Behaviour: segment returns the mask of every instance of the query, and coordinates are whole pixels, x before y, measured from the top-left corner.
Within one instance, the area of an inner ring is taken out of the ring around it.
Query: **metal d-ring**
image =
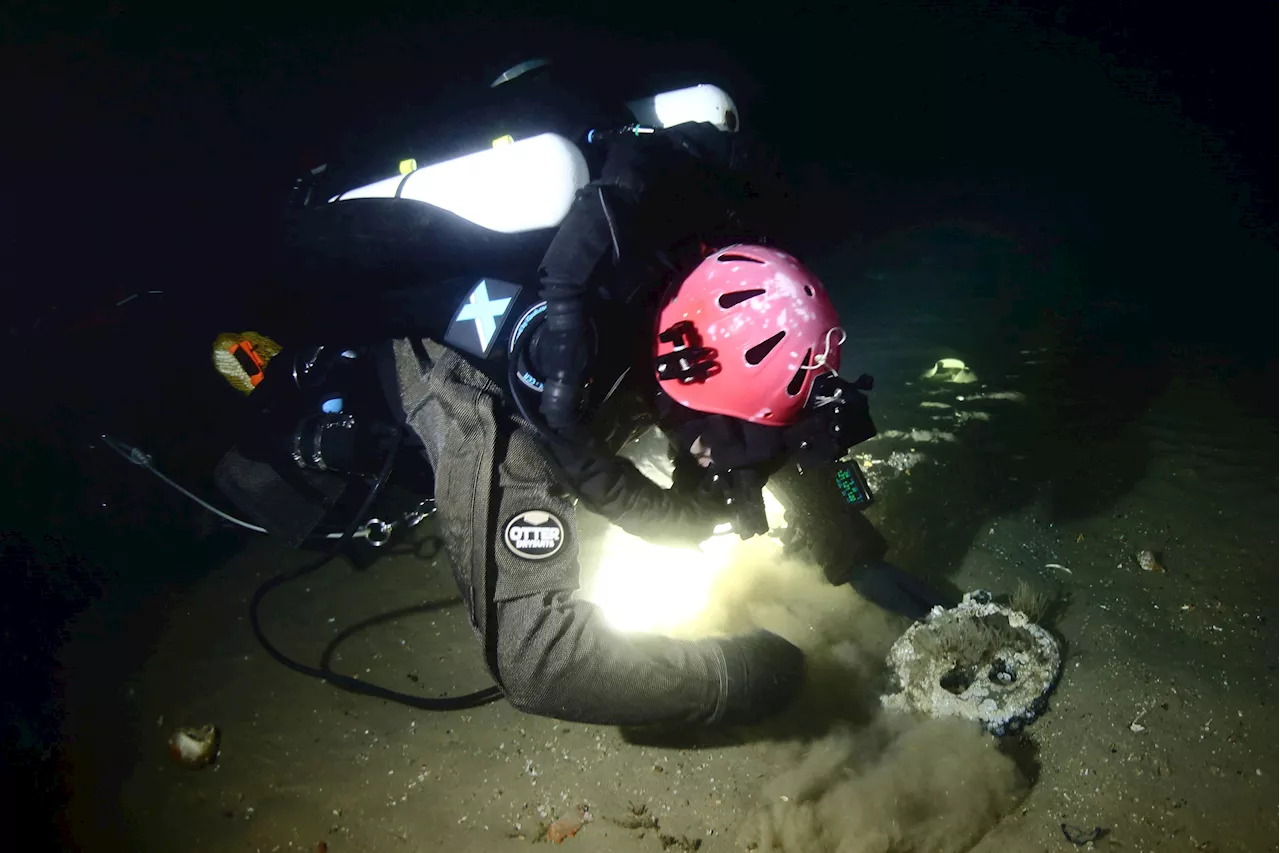
[[[371,518],[366,523],[364,528],[366,541],[371,545],[375,547],[381,547],[389,541],[395,525],[376,518]]]

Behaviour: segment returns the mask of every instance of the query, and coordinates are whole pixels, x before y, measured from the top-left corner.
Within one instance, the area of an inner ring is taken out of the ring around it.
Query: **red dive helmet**
[[[662,389],[676,402],[695,411],[724,415],[762,425],[787,426],[797,421],[807,402],[816,376],[823,371],[838,371],[840,348],[845,338],[834,307],[821,281],[790,254],[758,245],[737,244],[709,255],[671,294],[659,314],[655,351],[655,367]]]

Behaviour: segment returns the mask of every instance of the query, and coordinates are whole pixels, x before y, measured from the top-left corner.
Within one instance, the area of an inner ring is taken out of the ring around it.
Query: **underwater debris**
[[[1032,623],[1040,623],[1048,610],[1050,599],[1049,595],[1042,590],[1036,588],[1024,580],[1019,580],[1010,598],[1010,608],[1014,610],[1025,614]]]
[[[957,397],[958,401],[1003,400],[1020,402],[1026,400],[1026,395],[1020,392],[1012,391],[1002,391],[976,394],[966,397]]]
[[[619,818],[607,817],[606,819],[626,829],[634,830],[659,829],[658,818],[648,811],[648,806],[644,804],[637,805],[629,803],[629,813]]]
[[[691,839],[684,835],[678,836],[674,836],[662,834],[658,837],[664,851],[675,850],[679,853],[693,853],[701,848],[702,839]]]
[[[885,439],[905,438],[915,442],[926,443],[940,442],[953,443],[957,441],[956,436],[952,433],[940,430],[924,430],[914,428],[908,431],[896,430],[884,430],[878,436]]]
[[[1157,553],[1150,550],[1143,550],[1136,555],[1136,559],[1140,567],[1145,571],[1163,573],[1165,569]]]
[[[943,620],[939,622],[935,631],[921,633],[916,642],[917,651],[923,654],[951,660],[958,667],[976,666],[992,647],[1015,645],[1021,640],[1010,626],[1009,620],[1000,614],[993,617],[969,617],[953,620]]]
[[[565,840],[574,836],[579,832],[584,824],[589,821],[589,812],[585,806],[579,806],[574,813],[560,818],[548,824],[543,836],[548,843],[561,843]]]
[[[987,594],[969,593],[956,609],[935,608],[926,619],[913,625],[892,645],[887,662],[896,679],[898,691],[880,696],[884,708],[920,712],[933,717],[953,716],[977,721],[997,736],[1016,731],[1039,715],[1058,679],[1062,659],[1057,640],[1045,629],[1033,623],[1026,614],[991,602]]]
[[[895,451],[886,459],[880,463],[900,472],[906,472],[919,463],[927,458],[925,455],[917,452],[909,452]]]
[[[169,738],[168,745],[171,757],[180,765],[189,769],[198,769],[213,763],[218,756],[220,744],[220,732],[215,726],[210,725],[191,727],[180,727]]]
[[[1146,727],[1140,723],[1141,719],[1145,716],[1150,709],[1150,706],[1144,708],[1134,717],[1129,726],[1130,731],[1136,734],[1140,734],[1146,731]]]
[[[1106,830],[1096,826],[1090,829],[1084,829],[1062,822],[1061,829],[1068,842],[1078,846],[1083,846],[1099,840],[1106,834]]]
[[[921,378],[932,379],[960,384],[967,384],[977,382],[977,377],[960,358],[944,358],[938,360],[930,369],[923,374]]]

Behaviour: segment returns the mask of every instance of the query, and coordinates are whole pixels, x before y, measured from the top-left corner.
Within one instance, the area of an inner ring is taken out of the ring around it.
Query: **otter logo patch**
[[[508,549],[515,555],[526,559],[539,560],[548,558],[556,554],[563,546],[565,535],[564,525],[557,516],[547,511],[530,510],[518,514],[509,521],[504,529],[503,539]]]

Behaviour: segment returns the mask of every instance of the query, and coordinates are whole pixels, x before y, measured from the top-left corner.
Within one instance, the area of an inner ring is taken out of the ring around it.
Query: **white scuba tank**
[[[688,122],[702,122],[709,123],[726,132],[737,132],[739,124],[739,116],[732,98],[719,87],[709,84],[700,84],[689,87],[663,92],[651,97],[628,102],[627,107],[641,124],[664,128],[668,128]]]
[[[424,202],[449,211],[484,228],[503,233],[515,233],[555,227],[565,218],[577,192],[591,180],[584,154],[574,142],[558,134],[546,133],[520,140],[500,139],[489,149],[421,167],[409,160],[400,174],[332,196],[330,202],[367,198],[402,198]],[[688,122],[708,122],[725,131],[736,132],[739,120],[736,108],[728,94],[712,84],[700,84],[629,102],[627,106],[642,126],[665,128]]]
[[[558,134],[547,133],[412,170],[335,196],[332,202],[363,198],[404,198],[428,203],[449,211],[480,226],[503,233],[515,233],[557,226],[567,213],[577,191],[588,183],[590,176],[585,157],[574,143]]]

